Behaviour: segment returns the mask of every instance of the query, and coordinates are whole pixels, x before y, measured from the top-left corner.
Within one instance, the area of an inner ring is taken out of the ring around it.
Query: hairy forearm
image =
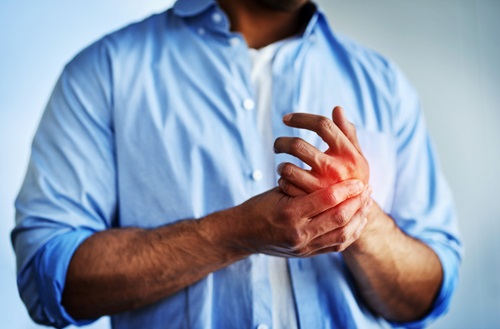
[[[82,243],[73,256],[68,270],[62,303],[70,315],[78,319],[92,318],[107,314],[115,314],[150,304],[169,296],[201,279],[207,275],[255,253],[262,253],[285,257],[304,257],[336,250],[343,242],[342,236],[358,230],[344,231],[346,220],[356,214],[369,197],[360,181],[348,180],[312,193],[294,198],[282,193],[278,187],[256,196],[237,206],[208,216],[198,220],[188,220],[155,229],[124,228],[108,230],[95,234]]]
[[[368,305],[377,313],[389,320],[400,322],[417,320],[428,312],[440,288],[443,276],[441,264],[436,254],[425,244],[403,233],[389,216],[388,216],[375,204],[368,217],[369,223],[360,239],[343,253],[346,263],[353,275],[360,291]]]
[[[95,234],[82,243],[73,256],[68,271],[62,302],[69,314],[78,319],[93,318],[107,314],[116,314],[153,303],[174,293],[216,271],[249,255],[244,250],[233,248],[227,239],[232,233],[227,231],[233,227],[228,224],[233,214],[230,209],[210,215],[200,220],[188,220],[155,229],[122,228],[103,231]]]

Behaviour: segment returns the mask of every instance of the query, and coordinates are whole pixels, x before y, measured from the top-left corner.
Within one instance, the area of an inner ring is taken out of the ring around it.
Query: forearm
[[[232,247],[227,237],[232,236],[230,221],[234,220],[232,210],[227,210],[210,215],[200,220],[188,220],[155,229],[121,228],[99,232],[87,239],[76,251],[69,266],[62,302],[69,314],[78,319],[93,318],[107,314],[113,314],[126,311],[153,303],[174,293],[216,271],[248,256],[248,252]]]
[[[368,217],[368,224],[360,239],[345,251],[343,255],[346,263],[353,275],[360,291],[368,305],[377,313],[389,320],[400,322],[417,320],[426,314],[439,291],[443,277],[442,267],[437,256],[427,245],[407,235],[399,229],[392,219],[388,216],[375,204]]]
[[[94,318],[106,314],[115,314],[150,304],[168,296],[214,272],[254,253],[262,253],[285,257],[304,257],[336,250],[342,239],[348,232],[343,231],[347,219],[352,217],[368,199],[368,193],[362,193],[365,189],[360,181],[348,180],[301,197],[292,198],[284,194],[277,188],[262,193],[233,208],[215,213],[199,220],[189,220],[152,230],[133,228],[114,229],[97,233],[85,240],[76,251],[70,263],[67,273],[62,303],[68,313],[76,319]]]

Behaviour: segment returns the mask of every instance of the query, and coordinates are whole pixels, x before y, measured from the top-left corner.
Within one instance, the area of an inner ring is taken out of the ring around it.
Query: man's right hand
[[[198,220],[186,220],[153,229],[129,228],[110,229],[96,233],[83,242],[73,255],[67,274],[62,303],[69,314],[78,319],[89,319],[103,315],[123,312],[147,305],[169,296],[201,279],[207,275],[255,253],[261,253],[286,257],[305,257],[328,252],[342,251],[359,237],[365,224],[364,206],[369,196],[369,188],[365,188],[360,181],[348,180],[303,196],[291,197],[276,188],[252,198],[238,206],[211,214]]]
[[[284,257],[307,257],[322,253],[343,251],[352,243],[358,239],[366,223],[365,205],[369,199],[370,189],[365,187],[361,181],[355,180],[347,180],[317,191],[310,194],[296,197],[288,197],[278,187],[251,199],[234,209],[239,220],[235,222],[237,234],[236,242],[251,253],[261,253]]]

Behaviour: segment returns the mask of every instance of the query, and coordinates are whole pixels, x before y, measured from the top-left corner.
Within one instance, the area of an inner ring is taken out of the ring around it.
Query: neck
[[[245,39],[249,47],[257,49],[299,33],[303,27],[303,19],[302,10],[304,6],[300,6],[296,9],[288,11],[283,11],[273,10],[263,6],[254,0],[219,0],[219,5],[226,13],[231,23],[231,31],[241,33]],[[308,2],[304,0],[304,5]]]

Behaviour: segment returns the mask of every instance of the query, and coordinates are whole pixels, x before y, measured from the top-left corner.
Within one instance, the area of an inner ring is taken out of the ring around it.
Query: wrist
[[[237,206],[208,215],[198,220],[198,232],[207,243],[217,249],[228,257],[239,259],[250,256],[253,252],[244,244],[246,231],[242,222],[242,213],[239,206]]]
[[[393,219],[389,216],[374,202],[366,217],[368,219],[366,226],[358,240],[355,241],[352,245],[348,247],[344,253],[351,255],[358,254],[365,254],[371,252],[376,252],[383,242],[391,239],[395,232],[398,228]]]

